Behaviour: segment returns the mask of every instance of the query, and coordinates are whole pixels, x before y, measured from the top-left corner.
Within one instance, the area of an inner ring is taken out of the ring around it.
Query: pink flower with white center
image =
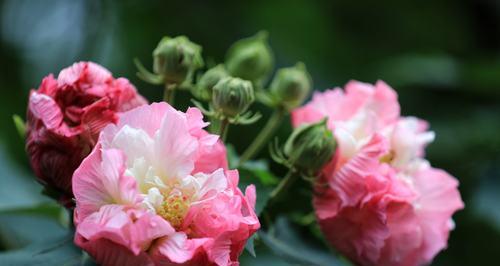
[[[294,126],[316,122],[328,116],[328,126],[333,132],[338,143],[338,148],[332,161],[324,168],[316,185],[313,203],[318,221],[328,241],[338,250],[360,265],[395,265],[408,266],[429,264],[441,249],[446,248],[448,236],[454,225],[451,215],[464,206],[458,190],[458,181],[443,170],[434,168],[423,158],[425,146],[434,140],[434,133],[427,130],[428,126],[426,122],[413,117],[401,117],[396,92],[381,80],[374,85],[351,81],[346,86],[344,91],[339,88],[315,94],[311,102],[293,111],[292,120]]]
[[[73,189],[76,200],[75,219],[76,231],[75,242],[102,265],[238,265],[238,258],[247,240],[260,226],[254,208],[256,196],[254,186],[247,187],[244,195],[238,188],[238,171],[227,169],[226,151],[218,136],[209,134],[202,129],[208,124],[203,122],[201,112],[195,108],[189,108],[185,114],[164,103],[155,103],[148,106],[143,106],[122,114],[117,125],[109,125],[102,132],[95,148],[75,172],[73,179]]]

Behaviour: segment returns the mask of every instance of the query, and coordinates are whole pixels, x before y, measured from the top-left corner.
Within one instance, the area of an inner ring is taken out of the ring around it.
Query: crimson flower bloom
[[[138,94],[134,86],[125,78],[114,79],[110,72],[101,66],[91,62],[79,62],[61,71],[56,80],[52,74],[44,78],[38,90],[32,90],[30,94],[27,115],[27,142],[26,146],[30,161],[38,180],[51,191],[55,191],[59,201],[65,205],[70,206],[72,197],[71,180],[74,171],[94,147],[101,129],[109,123],[115,123],[118,117],[117,113],[129,110],[137,106],[147,103],[145,99]]]

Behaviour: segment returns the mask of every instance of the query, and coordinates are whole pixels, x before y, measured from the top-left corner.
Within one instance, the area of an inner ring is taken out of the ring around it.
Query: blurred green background
[[[22,217],[14,220],[13,207],[30,207],[45,200],[37,195],[40,188],[33,180],[24,151],[24,143],[16,133],[11,116],[18,113],[24,117],[29,90],[38,86],[43,77],[50,73],[57,74],[61,69],[81,60],[95,61],[112,71],[115,77],[122,76],[129,78],[150,101],[160,101],[163,89],[143,83],[136,76],[132,58],[137,57],[148,67],[152,62],[151,52],[163,35],[185,35],[202,46],[206,61],[222,62],[227,48],[236,40],[249,36],[262,29],[269,30],[271,45],[275,53],[277,67],[290,66],[299,60],[305,62],[313,78],[315,90],[321,90],[344,85],[350,78],[372,83],[381,78],[395,88],[399,94],[403,114],[418,116],[429,121],[438,138],[428,149],[428,158],[434,166],[445,169],[459,179],[461,192],[466,208],[455,215],[456,230],[452,232],[448,248],[437,257],[432,265],[497,265],[500,260],[500,0],[372,1],[308,1],[290,0],[216,1],[128,1],[2,0],[0,6],[0,249],[22,246],[32,240],[47,237],[42,231],[22,230]],[[264,120],[251,126],[231,129],[229,139],[240,153],[262,126]],[[279,130],[280,138],[284,140],[291,129],[287,121]],[[178,102],[182,110],[189,102],[188,94],[181,94]],[[308,211],[309,202],[289,206]],[[16,244],[8,236],[18,231]],[[245,256],[243,265],[256,263]],[[263,249],[261,259],[272,255]],[[265,114],[270,113],[263,106],[257,106]],[[273,165],[279,175],[284,170]],[[42,221],[35,226],[44,226]]]

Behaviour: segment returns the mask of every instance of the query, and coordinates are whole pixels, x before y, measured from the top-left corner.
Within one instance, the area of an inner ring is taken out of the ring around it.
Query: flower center
[[[169,222],[174,228],[178,229],[182,226],[183,220],[186,215],[189,208],[190,202],[189,198],[183,194],[178,190],[172,190],[174,191],[166,192],[162,193],[164,200],[161,205],[157,210],[157,214]]]
[[[384,155],[379,158],[380,163],[388,163],[388,164],[392,162],[395,157],[395,152],[392,150],[391,150],[386,154]]]

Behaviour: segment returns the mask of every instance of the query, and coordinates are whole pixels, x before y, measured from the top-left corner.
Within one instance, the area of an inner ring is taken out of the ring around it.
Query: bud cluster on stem
[[[265,125],[240,157],[239,166],[252,159],[266,144],[280,125],[282,120],[289,112],[303,103],[312,89],[312,79],[303,63],[299,62],[292,66],[278,69],[272,79],[268,82],[274,68],[274,54],[268,42],[268,32],[261,31],[253,36],[239,40],[228,49],[224,63],[209,67],[204,73],[194,76],[195,71],[203,67],[202,48],[184,36],[174,37],[164,37],[153,52],[153,73],[149,73],[137,60],[136,64],[139,70],[138,76],[150,83],[157,84],[163,83],[165,88],[164,100],[172,104],[174,100],[174,94],[177,89],[187,87],[196,99],[191,101],[211,120],[211,131],[220,135],[222,140],[226,140],[230,124],[252,124],[262,116],[258,113],[252,113],[249,109],[256,100],[274,110]],[[286,143],[283,150],[275,147],[271,151],[271,156],[277,161],[290,167],[290,174],[282,181],[287,184],[280,185],[273,194],[278,193],[293,182],[293,176],[304,176],[313,177],[322,166],[331,158],[336,146],[335,141],[323,122],[295,130]]]

